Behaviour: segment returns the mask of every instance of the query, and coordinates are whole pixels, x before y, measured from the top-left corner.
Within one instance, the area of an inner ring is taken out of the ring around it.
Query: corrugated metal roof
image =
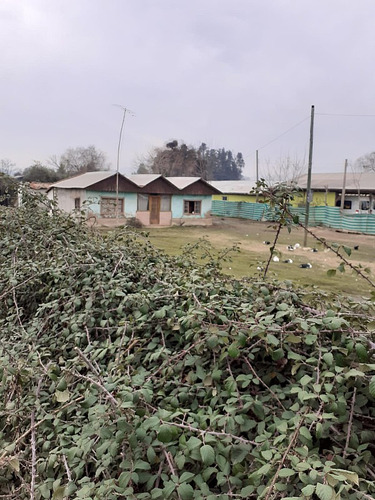
[[[185,188],[190,185],[202,179],[199,177],[167,177],[165,178],[169,181],[180,190]]]
[[[94,184],[110,177],[117,173],[113,171],[97,171],[95,172],[89,172],[72,177],[58,182],[51,185],[50,188],[57,188],[66,189],[77,188],[84,189]]]
[[[129,179],[140,187],[146,186],[148,184],[160,177],[162,177],[161,174],[136,174],[126,177]]]
[[[341,191],[343,187],[344,172],[340,173],[313,173],[311,179],[311,188],[312,190],[316,189]],[[375,191],[375,172],[363,172],[359,173],[347,172],[346,179],[346,190],[356,190],[360,189],[364,191]],[[297,184],[301,189],[306,189],[307,185],[307,174],[300,176],[297,180]]]
[[[226,180],[222,181],[208,181],[211,185],[223,193],[232,194],[250,194],[250,192],[255,186],[255,181],[247,180]]]

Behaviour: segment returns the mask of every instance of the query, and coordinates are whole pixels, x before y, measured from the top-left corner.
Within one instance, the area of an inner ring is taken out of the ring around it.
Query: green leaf
[[[369,386],[369,391],[372,397],[375,398],[375,376],[373,376],[370,381]]]
[[[234,445],[232,446],[231,455],[231,460],[233,464],[239,463],[243,461],[249,453],[251,449],[251,447],[247,445]]]
[[[63,500],[65,495],[65,486],[60,486],[56,488],[56,489],[53,493],[52,500]]]
[[[67,389],[63,391],[56,390],[55,393],[56,401],[60,403],[64,403],[70,400],[70,394],[68,389]]]
[[[170,426],[168,425],[162,424],[157,435],[158,440],[162,442],[163,443],[168,443],[172,441],[173,439],[173,434]]]
[[[352,252],[351,248],[347,246],[343,245],[342,246],[342,247],[345,252],[348,256],[351,256]]]
[[[203,462],[206,466],[208,466],[212,465],[215,461],[215,452],[211,445],[205,445],[201,447],[199,451],[200,451],[201,458]]]
[[[255,487],[251,485],[241,488],[240,495],[242,498],[247,498],[252,494],[254,493],[255,489]]]
[[[336,275],[336,269],[329,269],[326,274],[327,274],[328,277],[332,277]]]
[[[235,358],[239,356],[240,352],[236,343],[234,343],[228,347],[228,355],[233,358]]]
[[[326,484],[317,483],[315,492],[317,496],[318,496],[320,500],[333,500],[336,498],[335,491],[332,487]]]
[[[195,474],[190,472],[183,472],[180,477],[179,480],[180,483],[187,482],[191,480],[191,479],[195,477]]]
[[[310,485],[310,484],[302,488],[301,492],[302,492],[304,496],[311,496],[315,491],[315,485]]]
[[[194,490],[192,486],[190,484],[186,483],[183,483],[178,486],[177,491],[181,500],[189,500],[193,499],[194,495]]]
[[[294,469],[286,468],[282,468],[279,473],[279,477],[284,478],[289,477],[296,474],[296,471],[292,470]]]
[[[323,354],[323,359],[325,363],[329,366],[331,366],[333,363],[333,357],[332,353],[328,352]]]

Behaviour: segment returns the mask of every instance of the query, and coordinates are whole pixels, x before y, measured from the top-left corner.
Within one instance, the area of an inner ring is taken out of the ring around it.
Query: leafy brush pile
[[[104,236],[93,233],[80,222],[52,209],[52,215],[34,198],[25,200],[25,205],[18,209],[0,209],[0,499],[195,499],[222,500],[234,498],[257,499],[372,499],[375,492],[375,407],[374,310],[370,302],[352,303],[347,299],[294,289],[290,284],[234,280],[220,274],[219,264],[212,257],[199,262],[190,247],[182,257],[171,258],[155,250],[143,235],[123,229]]]

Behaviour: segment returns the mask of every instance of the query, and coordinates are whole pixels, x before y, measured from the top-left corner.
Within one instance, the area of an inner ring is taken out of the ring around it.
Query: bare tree
[[[300,158],[296,156],[292,158],[293,157],[289,156],[284,157],[280,157],[274,164],[268,158],[265,162],[266,166],[260,177],[264,178],[267,182],[270,185],[282,182],[295,182],[303,173],[307,169],[306,162],[306,157]]]
[[[370,171],[375,172],[375,152],[371,152],[358,158],[355,163],[356,169],[366,171]]]
[[[68,148],[59,158],[55,155],[49,158],[49,162],[53,167],[57,169],[57,172],[61,178],[72,176],[87,172],[93,171],[108,170],[110,166],[104,153],[97,150],[93,145],[85,147]]]
[[[14,164],[10,159],[5,158],[0,160],[0,172],[9,175],[11,175],[15,166],[15,162]]]

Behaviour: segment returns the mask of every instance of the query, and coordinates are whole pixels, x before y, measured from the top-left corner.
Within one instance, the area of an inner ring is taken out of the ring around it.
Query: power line
[[[316,113],[316,115],[329,116],[334,116],[351,117],[375,117],[375,114],[347,114],[329,113]]]
[[[309,115],[302,120],[296,124],[289,128],[278,136],[257,149],[259,150],[263,149],[269,145],[285,135],[292,130],[296,128],[308,119],[311,117]]]

